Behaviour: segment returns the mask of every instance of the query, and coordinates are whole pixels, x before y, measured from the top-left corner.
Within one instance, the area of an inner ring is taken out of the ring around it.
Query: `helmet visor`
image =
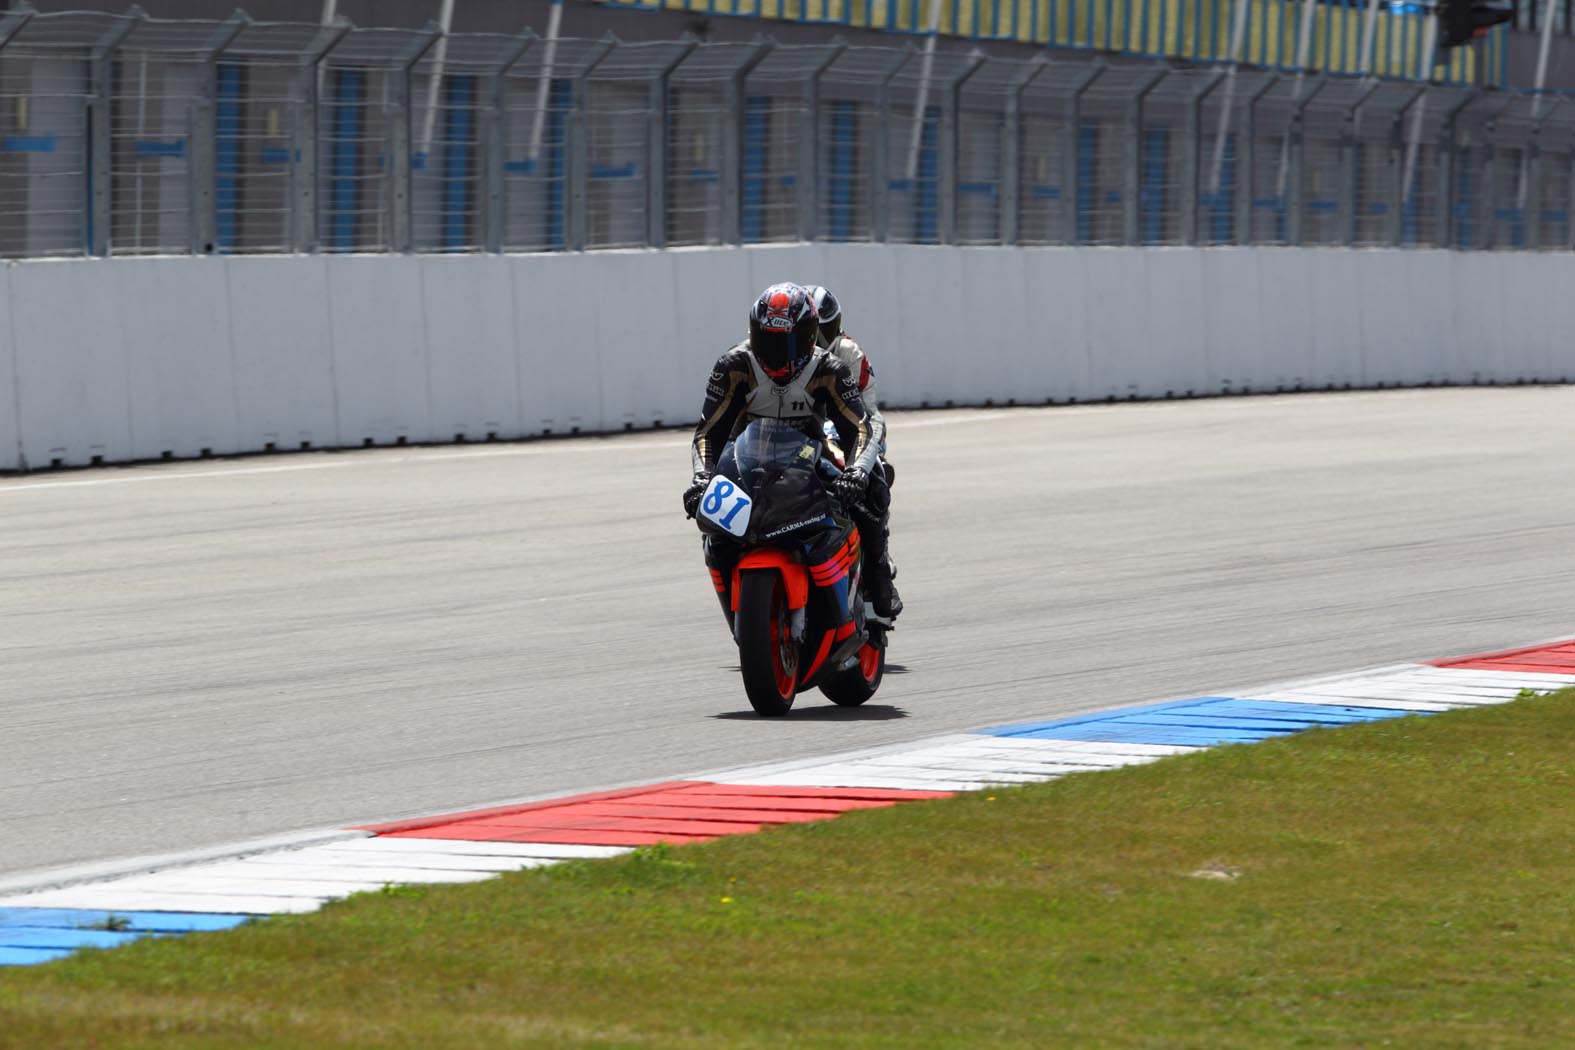
[[[785,377],[802,358],[807,355],[808,349],[803,346],[799,333],[794,330],[767,330],[757,326],[751,335],[751,349],[766,372],[774,377]]]

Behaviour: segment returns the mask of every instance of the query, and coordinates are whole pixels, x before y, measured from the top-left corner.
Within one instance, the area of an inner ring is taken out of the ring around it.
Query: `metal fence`
[[[1530,96],[1462,86],[1245,67],[1195,67],[1064,54],[1021,60],[905,47],[557,39],[252,22],[242,13],[214,22],[164,22],[134,15],[16,13],[0,18],[0,253],[9,256],[273,252],[530,251],[814,240],[978,244],[1283,244],[1570,248],[1575,109],[1563,95]]]
[[[686,11],[703,17],[730,16],[911,34],[931,33],[983,41],[1005,41],[1195,61],[1224,61],[1233,55],[1234,20],[1240,17],[1239,55],[1252,64],[1283,69],[1303,64],[1318,71],[1416,77],[1427,48],[1427,30],[1433,19],[1431,0],[1319,0],[1309,6],[1300,0],[607,0],[614,5],[646,10]],[[1507,34],[1500,30],[1490,33],[1482,48],[1453,50],[1436,73],[1445,82],[1503,85],[1507,59]],[[1566,9],[1575,0],[1550,0]]]

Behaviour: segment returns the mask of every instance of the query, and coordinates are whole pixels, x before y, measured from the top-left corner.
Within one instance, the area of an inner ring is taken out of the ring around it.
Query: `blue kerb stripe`
[[[0,139],[0,151],[22,153],[53,153],[56,149],[56,136],[6,136]]]
[[[831,129],[829,234],[832,241],[847,241],[852,237],[857,123],[856,103],[845,100],[832,101]]]
[[[240,211],[240,191],[239,182],[241,139],[241,100],[243,71],[241,66],[234,64],[220,64],[216,71],[217,102],[215,112],[216,133],[215,188],[216,251],[225,252],[235,249],[238,241],[238,218]],[[288,150],[277,150],[284,155],[280,162],[289,162]],[[265,149],[263,159],[267,164],[269,151]]]
[[[1405,716],[1408,712],[1389,709],[1289,703],[1217,697],[1207,697],[1089,714],[1065,719],[1003,726],[982,731],[984,735],[1051,740],[1076,740],[1119,743],[1126,742],[1197,746],[1262,740],[1320,726],[1334,726]]]
[[[448,79],[448,97],[445,112],[445,141],[443,151],[443,242],[445,249],[452,251],[463,249],[467,240],[471,194],[470,178],[472,155],[471,133],[474,119],[477,76],[471,75],[452,75]]]
[[[236,914],[125,912],[82,909],[42,909],[0,908],[0,965],[31,965],[62,957],[82,948],[111,948],[148,936],[165,936],[197,931],[229,929],[248,920],[251,916]],[[117,929],[105,929],[112,921]]]

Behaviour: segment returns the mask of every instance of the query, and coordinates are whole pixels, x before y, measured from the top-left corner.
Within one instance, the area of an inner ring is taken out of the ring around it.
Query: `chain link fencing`
[[[1560,93],[1515,93],[1451,83],[1056,53],[1021,60],[917,45],[726,43],[565,39],[324,25],[255,23],[240,11],[221,21],[164,21],[131,14],[38,14],[22,8],[0,17],[0,253],[6,257],[291,252],[522,252],[824,240],[979,245],[1305,245],[1565,249],[1575,246],[1575,100]]]

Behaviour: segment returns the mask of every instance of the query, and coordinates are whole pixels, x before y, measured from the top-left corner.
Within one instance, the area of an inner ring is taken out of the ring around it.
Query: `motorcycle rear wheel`
[[[847,707],[860,706],[874,696],[883,678],[885,667],[885,647],[867,643],[859,651],[859,663],[853,667],[827,678],[820,686],[821,692],[836,705]]]
[[[787,714],[796,699],[799,655],[797,645],[790,636],[790,613],[781,573],[775,570],[746,570],[740,574],[737,617],[737,636],[741,671],[746,692],[753,708],[761,715],[773,717]]]

